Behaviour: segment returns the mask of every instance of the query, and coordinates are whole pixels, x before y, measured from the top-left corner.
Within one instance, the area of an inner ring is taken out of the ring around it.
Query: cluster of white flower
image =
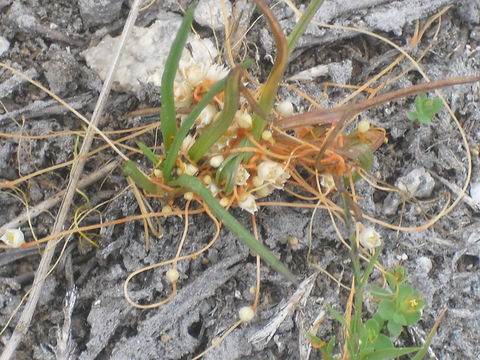
[[[359,233],[359,241],[362,246],[366,249],[372,251],[374,250],[382,244],[379,233],[373,228],[371,227],[365,227],[361,224],[361,229]]]
[[[214,83],[228,76],[228,69],[214,63],[214,59],[218,56],[218,52],[209,40],[195,39],[189,42],[191,51],[183,56],[180,62],[174,88],[175,101],[177,108],[190,107],[195,105]],[[241,208],[253,214],[258,210],[256,200],[270,194],[276,189],[282,189],[285,183],[290,176],[286,170],[284,165],[271,160],[261,159],[254,170],[241,165],[238,167],[234,183],[237,188],[238,198],[236,203]],[[204,158],[205,163],[212,167],[206,172],[211,175],[205,176],[199,168],[187,162],[178,171],[182,173],[195,176],[200,173],[203,181],[214,197],[218,197],[223,204],[230,205],[230,201],[223,196],[220,186],[215,182],[213,174],[222,164],[225,159],[225,151],[236,139],[241,130],[251,128],[253,123],[252,116],[244,108],[245,103],[236,113],[233,122],[220,139],[213,145]],[[214,101],[207,105],[196,119],[193,131],[184,140],[181,147],[182,154],[187,154],[195,141],[205,128],[216,121],[223,107],[222,96],[217,96]],[[276,106],[277,112],[282,116],[290,116],[293,112],[293,107],[290,101],[283,101]],[[266,130],[262,136],[262,141],[273,143],[272,134]]]
[[[19,229],[8,229],[0,238],[0,240],[4,242],[7,246],[14,248],[18,248],[19,247],[23,244],[25,243],[24,236],[23,232]]]

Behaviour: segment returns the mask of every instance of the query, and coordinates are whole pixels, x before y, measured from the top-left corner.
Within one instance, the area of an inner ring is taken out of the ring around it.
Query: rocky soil
[[[174,257],[184,226],[183,218],[160,219],[165,233],[161,238],[151,237],[151,249],[147,253],[142,222],[133,222],[105,227],[98,232],[99,249],[92,248],[75,235],[66,246],[55,269],[47,279],[32,324],[15,355],[15,359],[191,359],[236,322],[238,309],[253,302],[251,288],[255,283],[255,260],[241,242],[223,228],[218,242],[202,256],[178,263],[181,274],[178,293],[171,302],[153,310],[138,310],[129,305],[123,295],[123,284],[130,271]],[[480,120],[479,83],[440,90],[464,128],[472,154],[473,171],[466,199],[428,230],[399,232],[376,226],[386,244],[379,261],[388,268],[401,264],[408,269],[410,283],[421,291],[427,303],[421,322],[398,339],[398,345],[421,344],[443,309],[449,308],[432,343],[431,359],[480,359],[478,335],[480,331],[480,187],[479,164]],[[312,221],[312,239],[309,243],[312,209],[262,206],[257,219],[260,237],[304,282],[296,288],[266,266],[262,266],[261,300],[255,319],[232,332],[219,347],[206,354],[203,359],[319,359],[319,353],[309,348],[304,334],[316,320],[323,319],[317,334],[326,339],[341,332],[338,324],[327,314],[327,304],[342,313],[349,293],[336,282],[307,264],[308,249],[315,263],[348,286],[352,276],[347,249],[340,243],[327,212],[317,211]],[[112,52],[110,40],[120,34],[131,3],[117,0],[65,2],[36,0],[20,1],[0,0],[0,60],[43,84],[87,117],[91,116]],[[369,111],[361,116],[386,129],[389,141],[376,152],[373,174],[388,183],[406,187],[414,196],[403,207],[401,199],[360,181],[357,186],[362,212],[388,223],[414,227],[423,224],[457,196],[466,179],[468,161],[460,132],[444,108],[431,125],[415,126],[405,115],[414,108],[412,97]],[[416,59],[426,50],[420,64],[431,79],[480,74],[480,5],[477,1],[433,0],[365,0],[353,2],[326,0],[316,19],[321,22],[372,30],[409,51]],[[34,172],[73,159],[80,132],[84,124],[38,88],[6,70],[0,68],[0,182],[11,181]],[[360,86],[397,58],[399,52],[381,40],[365,34],[311,25],[294,53],[286,76],[289,82],[328,108],[350,94],[352,89],[337,87],[323,87],[324,81]],[[121,130],[156,122],[158,115],[130,116],[131,111],[159,106],[158,84],[165,55],[181,14],[179,5],[188,6],[188,1],[160,0],[139,15],[136,31],[123,59],[100,128],[105,131]],[[0,324],[4,326],[30,286],[40,259],[39,250],[0,250]],[[82,222],[85,226],[141,213],[134,196],[118,168],[82,190],[101,212],[93,212]],[[19,185],[32,207],[66,188],[69,172],[68,166],[33,177]],[[247,53],[257,61],[253,72],[263,81],[275,52],[267,26],[261,18],[246,36]],[[221,46],[224,38],[217,1],[201,0],[194,24],[200,36]],[[130,285],[131,295],[153,302],[166,295],[169,289],[162,268],[138,276]],[[191,216],[184,254],[198,250],[211,240],[214,226],[206,214]],[[424,81],[408,60],[402,60],[384,79],[391,79],[384,92]],[[48,235],[59,205],[44,212],[21,225],[28,241]],[[0,227],[25,211],[25,207],[11,189],[0,188]],[[85,170],[85,177],[117,157],[112,151],[104,150],[89,158]],[[287,33],[295,25],[295,13],[281,0],[273,9]],[[417,46],[410,45],[417,25],[424,26],[430,17],[450,5],[450,9],[430,26]],[[308,109],[309,103],[294,92],[282,87],[280,97],[292,99],[298,113]],[[18,314],[0,337],[0,353],[12,334]],[[276,192],[267,199],[273,201],[297,201],[287,193]],[[153,131],[139,136],[139,140],[153,145],[157,134]],[[247,226],[251,216],[237,209],[232,213]],[[237,0],[230,11],[235,15],[249,1]],[[85,197],[76,196],[72,209],[85,205]],[[62,341],[61,333],[72,332],[70,341]],[[106,52],[94,57],[100,43]],[[93,149],[104,144],[101,139],[95,139]],[[278,321],[273,330],[267,325],[274,319]],[[374,311],[376,305],[367,302],[368,311]],[[299,241],[295,246],[288,240],[294,236]],[[110,132],[112,140],[124,136]],[[64,132],[68,135],[46,136]]]

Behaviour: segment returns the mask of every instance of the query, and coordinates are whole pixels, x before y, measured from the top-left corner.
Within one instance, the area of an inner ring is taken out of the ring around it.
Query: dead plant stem
[[[125,44],[137,17],[140,0],[134,0],[124,27],[119,45],[95,108],[80,151],[74,162],[70,175],[70,179],[59,212],[52,230],[53,234],[61,231],[67,218],[68,212],[86,161],[83,157],[89,150],[93,140],[95,132],[94,132],[104,108],[109,93],[113,82],[113,76],[121,54]],[[53,239],[48,242],[38,267],[28,300],[11,337],[6,345],[2,354],[0,360],[10,360],[22,338],[27,332],[41,292],[56,246],[60,239]]]

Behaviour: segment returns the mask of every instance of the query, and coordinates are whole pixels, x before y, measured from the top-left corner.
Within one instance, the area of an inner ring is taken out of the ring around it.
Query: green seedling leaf
[[[182,22],[175,38],[172,44],[167,58],[165,64],[165,69],[162,76],[161,85],[161,96],[162,104],[160,112],[160,126],[166,153],[169,150],[176,134],[176,113],[174,95],[174,82],[180,59],[188,37],[193,20],[195,6],[190,6],[185,13]]]
[[[387,272],[385,276],[386,278],[390,288],[394,291],[404,282],[407,276],[406,270],[402,266],[398,266],[392,271]]]
[[[344,327],[345,327],[347,330],[348,326],[345,319],[344,319],[342,315],[335,310],[329,306],[328,305],[328,310],[333,317]]]
[[[371,286],[370,292],[373,297],[380,300],[387,300],[392,298],[392,293],[387,290],[379,286]]]
[[[416,347],[407,347],[405,348],[388,348],[376,351],[372,354],[365,357],[365,360],[385,360],[394,359],[404,355],[407,355],[420,350],[422,348]]]
[[[309,332],[306,333],[312,347],[316,349],[319,349],[325,346],[326,344],[324,341],[315,335]]]
[[[432,120],[435,115],[442,109],[443,103],[441,99],[437,97],[429,100],[425,94],[418,94],[415,99],[415,105],[416,111],[407,114],[407,118],[412,121],[417,120],[421,123],[425,124],[429,124]]]
[[[158,191],[158,186],[154,183],[146,176],[139,170],[134,162],[130,160],[123,164],[123,169],[124,175],[130,177],[139,187],[152,194],[156,194]]]
[[[374,345],[375,350],[381,350],[385,349],[394,348],[394,345],[392,340],[387,336],[383,334],[379,334],[374,344]]]
[[[399,336],[401,333],[403,329],[403,326],[393,320],[389,320],[387,323],[387,328],[389,332],[390,333],[395,336]]]
[[[398,324],[403,326],[407,325],[406,322],[406,320],[404,314],[397,312],[396,312],[393,314],[392,321]]]
[[[232,193],[236,177],[238,167],[242,160],[242,154],[233,154],[226,158],[219,168],[216,175],[216,180],[218,184],[222,184],[222,181],[225,181],[225,185],[223,187],[223,191],[228,195]]]
[[[200,180],[194,177],[186,175],[180,175],[177,179],[173,180],[171,184],[174,186],[178,186],[189,189],[195,193],[203,199],[215,216],[219,218],[225,226],[241,240],[252,250],[254,251],[274,269],[283,275],[289,280],[296,283],[297,279],[286,266],[281,263],[271,252],[267,247],[255,239],[255,237],[234,217],[219,204],[218,200],[214,198],[210,191],[206,188]]]
[[[320,7],[325,0],[314,0],[310,2],[307,8],[303,13],[301,17],[288,37],[288,47],[289,55],[293,50],[298,40],[304,32],[308,25],[311,21],[313,17]]]
[[[240,82],[243,71],[243,67],[236,67],[231,70],[226,83],[224,93],[224,106],[219,118],[203,130],[202,134],[189,150],[189,155],[192,161],[198,162],[218,139],[226,132],[233,120],[238,107],[240,96],[240,89],[239,91]]]
[[[391,300],[384,300],[380,302],[378,309],[378,314],[385,320],[389,320],[393,319],[393,313],[394,315],[396,309],[395,307],[395,303]]]
[[[378,322],[376,320],[372,319],[368,319],[365,323],[365,327],[367,335],[367,339],[369,343],[375,343],[379,335],[380,331],[380,326]]]
[[[136,142],[137,145],[142,152],[152,163],[154,167],[158,166],[159,162],[160,162],[160,158],[156,155],[153,152],[147,145],[143,143],[138,141],[139,142]]]
[[[163,165],[164,177],[168,183],[172,178],[172,170],[176,162],[177,157],[183,141],[192,127],[196,119],[200,114],[201,112],[212,99],[224,89],[227,77],[215,83],[199,102],[186,117],[176,135],[169,151]]]

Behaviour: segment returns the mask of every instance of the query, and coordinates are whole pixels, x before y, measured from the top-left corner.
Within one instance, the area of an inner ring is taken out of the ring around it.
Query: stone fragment
[[[58,51],[53,54],[50,60],[46,62],[42,65],[45,70],[45,75],[49,84],[50,90],[57,94],[62,94],[68,91],[73,91],[77,89],[78,83],[79,65],[72,54],[62,51]]]
[[[4,55],[8,50],[10,46],[10,42],[5,38],[6,37],[0,36],[0,56]]]
[[[431,195],[435,185],[435,182],[431,175],[423,168],[417,168],[413,170],[405,176],[398,179],[396,185],[399,189],[408,193],[417,198],[427,198]]]
[[[196,22],[203,26],[207,26],[215,30],[222,30],[224,27],[224,21],[223,23],[224,16],[222,8],[222,2],[217,0],[200,0],[195,10],[194,19]],[[225,5],[226,15],[229,20],[232,14],[232,8],[231,4],[229,0],[224,0]]]
[[[426,277],[431,270],[433,266],[432,262],[428,257],[422,256],[416,259],[417,267],[417,272],[420,276],[424,276]]]
[[[115,20],[119,18],[120,13],[123,1],[119,0],[79,0],[78,3],[80,9],[80,13],[85,26],[88,27],[108,24]]]
[[[113,89],[119,91],[138,91],[143,83],[150,83],[156,86],[160,86],[164,65],[176,32],[181,22],[181,17],[170,13],[163,13],[158,20],[148,27],[134,27],[125,47],[114,76]],[[93,69],[104,80],[107,74],[119,41],[119,37],[113,38],[108,34],[97,46],[86,50],[82,53],[89,67]],[[189,49],[195,54],[194,58],[201,66],[203,62],[212,63],[218,53],[212,41],[208,39],[200,39],[189,35],[188,46],[183,52],[182,62],[192,58]]]

